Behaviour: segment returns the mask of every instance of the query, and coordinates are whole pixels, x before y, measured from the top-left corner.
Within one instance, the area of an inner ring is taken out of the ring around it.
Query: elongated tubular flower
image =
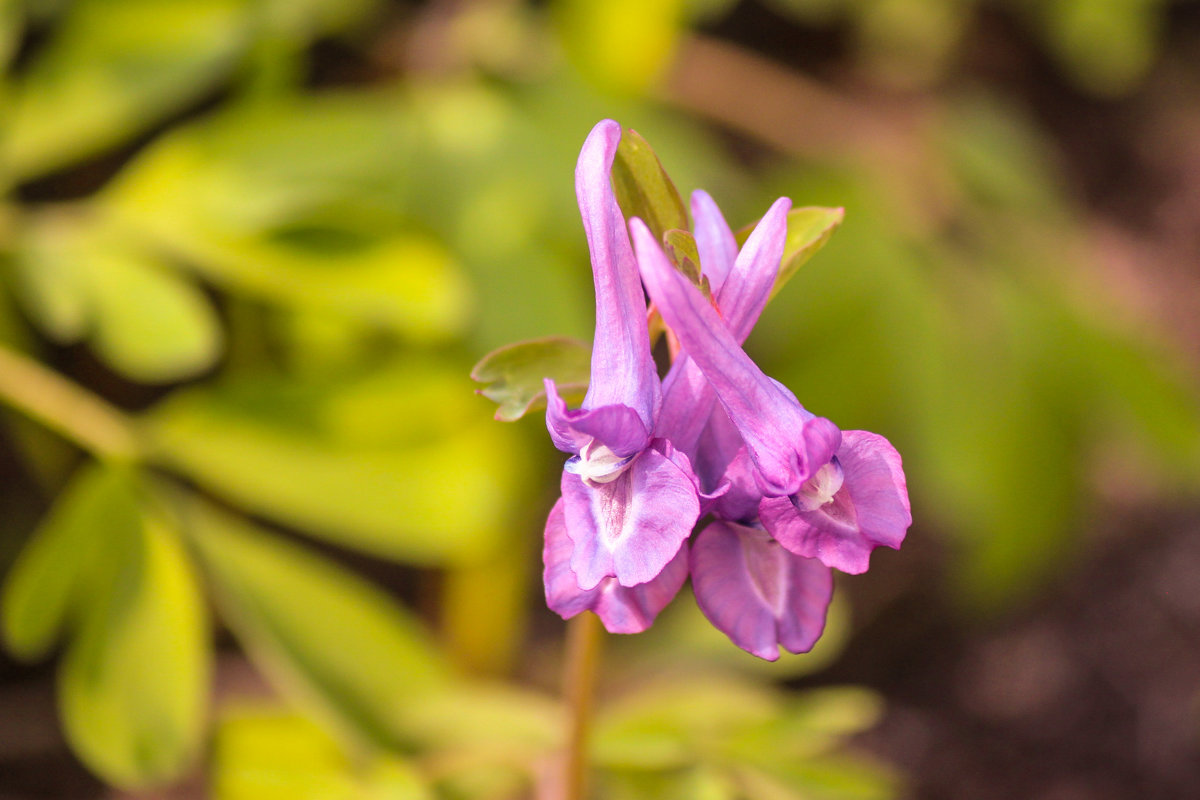
[[[645,224],[635,218],[630,225],[642,278],[650,297],[686,352],[706,378],[739,434],[755,467],[754,478],[764,497],[787,497],[796,493],[818,468],[830,461],[840,442],[840,431],[829,420],[809,415],[789,393],[762,372],[746,354],[718,312],[686,278],[673,268]]]
[[[634,225],[633,234],[643,280],[657,308],[714,390],[755,465],[754,478],[762,496],[757,513],[763,525],[779,543],[796,555],[820,559],[825,565],[854,574],[867,570],[870,552],[879,545],[899,548],[912,519],[900,456],[884,437],[861,431],[840,433],[831,423],[806,411],[786,388],[765,376],[740,348],[741,330],[730,330],[698,291],[670,265],[643,226]],[[722,501],[727,505],[739,498],[746,507],[754,497],[752,492],[739,488],[737,461],[727,460],[726,480],[734,486]],[[710,429],[730,452],[729,435],[710,422]],[[703,476],[708,472],[706,454],[692,452]],[[729,518],[739,519],[749,512],[744,511]]]
[[[786,197],[777,200],[753,231],[740,252],[733,234],[712,199],[704,191],[695,191],[691,199],[696,231],[695,236],[703,270],[725,326],[739,344],[748,336],[766,303],[777,272],[782,251],[790,202]],[[694,459],[704,429],[717,402],[716,392],[696,363],[685,350],[676,358],[664,382],[664,404],[658,427],[659,435],[669,438],[676,447]]]
[[[695,600],[707,618],[739,647],[765,660],[777,660],[780,646],[792,653],[808,652],[822,634],[833,587],[831,570],[819,561],[789,553],[758,525],[757,517],[762,495],[754,479],[754,468],[739,433],[718,401],[713,387],[686,351],[681,352],[664,382],[664,399],[659,432],[689,454],[702,486],[715,495],[707,505],[716,518],[691,541],[689,567]],[[700,262],[722,320],[737,343],[744,342],[765,306],[776,277],[784,245],[789,201],[782,197],[768,210],[739,252],[734,235],[708,194],[697,190],[691,198]]]
[[[619,124],[606,119],[595,127],[583,145],[576,172],[576,191],[591,255],[596,295],[596,324],[589,389],[580,409],[570,410],[547,379],[547,427],[557,448],[571,454],[561,478],[562,499],[546,523],[545,578],[548,605],[566,617],[588,607],[597,612],[610,630],[630,630],[639,593],[613,591],[611,587],[630,588],[657,580],[661,583],[640,592],[657,596],[661,587],[678,589],[676,562],[699,515],[697,488],[688,459],[665,440],[652,438],[662,400],[661,386],[650,350],[645,301],[625,222],[613,192],[610,175],[621,133]],[[645,610],[658,607],[656,601],[636,608],[647,625]],[[570,543],[569,557],[564,560],[564,536]]]

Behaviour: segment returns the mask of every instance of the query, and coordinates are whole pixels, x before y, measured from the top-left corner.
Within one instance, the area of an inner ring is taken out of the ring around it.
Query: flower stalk
[[[143,447],[133,423],[125,414],[102,399],[15,350],[0,343],[0,401],[36,420],[99,458],[123,461],[136,461],[143,457]]]
[[[561,800],[585,800],[587,789],[588,750],[593,712],[595,683],[602,647],[603,631],[599,617],[592,613],[586,612],[573,617],[568,623],[567,650],[564,665],[564,696],[568,709],[568,729],[562,769]]]

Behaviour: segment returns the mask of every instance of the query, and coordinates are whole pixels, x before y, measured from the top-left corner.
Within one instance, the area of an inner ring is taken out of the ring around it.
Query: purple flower
[[[865,431],[845,431],[835,457],[818,471],[796,494],[786,498],[765,498],[759,506],[759,515],[764,526],[778,542],[793,553],[818,559],[823,563],[847,573],[858,574],[868,570],[870,553],[877,545],[899,549],[912,521],[910,505],[900,455],[884,437]]]
[[[784,388],[765,375],[741,349],[738,330],[731,329],[714,306],[671,265],[647,227],[635,218],[630,224],[644,284],[667,325],[673,330],[683,349],[708,382],[737,431],[755,467],[754,478],[763,497],[787,497],[797,492],[816,470],[831,459],[840,442],[840,431],[828,420],[809,415]],[[763,228],[767,218],[754,230],[766,244],[764,258],[754,260],[754,264],[770,264],[772,270],[777,270],[786,231],[786,212],[790,202],[783,198],[771,208],[780,223]],[[728,280],[717,297],[719,302],[728,290]],[[756,312],[750,316],[750,325],[758,317]]]
[[[570,410],[547,379],[547,428],[556,447],[570,454],[561,478],[561,496],[547,518],[543,556],[547,605],[565,618],[593,610],[611,632],[631,633],[646,630],[690,575],[698,605],[713,624],[749,653],[774,661],[781,647],[795,653],[808,651],[822,633],[832,592],[832,571],[865,572],[874,546],[899,547],[912,520],[900,456],[883,437],[862,431],[845,431],[804,409],[789,390],[763,373],[741,349],[770,296],[783,253],[790,201],[783,197],[773,204],[741,248],[711,197],[699,190],[692,197],[696,244],[711,301],[670,263],[646,225],[636,218],[627,225],[613,193],[610,175],[622,131],[616,122],[605,120],[593,129],[580,153],[575,185],[591,256],[596,293],[596,326],[589,391],[579,409]],[[682,348],[663,382],[659,380],[651,353],[643,286]],[[687,543],[702,511],[714,520]]]
[[[821,634],[832,588],[830,566],[849,572],[864,572],[870,550],[880,544],[898,547],[911,520],[904,477],[898,454],[883,437],[859,431],[841,433],[833,424],[806,411],[786,388],[764,375],[740,348],[765,304],[776,275],[786,235],[786,198],[773,205],[729,267],[733,236],[706,194],[693,196],[699,254],[715,298],[715,308],[671,266],[643,225],[633,223],[634,244],[647,291],[682,345],[683,354],[667,377],[663,422],[674,443],[690,456],[704,490],[718,496],[708,505],[718,520],[701,532],[691,548],[690,569],[698,604],[713,623],[746,651],[773,660],[780,645],[792,652],[806,652]],[[700,420],[682,411],[688,403],[694,409],[712,409]]]
[[[582,148],[576,171],[576,191],[591,255],[596,295],[596,324],[589,389],[579,410],[568,409],[551,381],[547,380],[547,426],[556,448],[571,454],[561,478],[562,499],[548,519],[545,580],[548,605],[567,618],[587,608],[599,614],[610,630],[633,630],[629,620],[642,619],[647,626],[661,607],[659,588],[683,583],[668,566],[676,562],[699,515],[697,488],[688,459],[665,440],[652,438],[662,402],[661,384],[651,354],[644,297],[625,222],[613,192],[610,175],[621,133],[619,124],[607,119],[594,128]],[[657,580],[658,584],[638,592],[619,591]],[[654,595],[655,601],[639,605],[642,595]]]
[[[696,600],[705,616],[741,648],[766,660],[777,660],[779,645],[793,653],[808,652],[823,632],[833,587],[831,570],[816,559],[804,558],[788,552],[764,531],[732,522],[718,520],[710,524],[699,534],[691,551],[690,568]]]
[[[591,610],[601,618],[607,630],[613,633],[639,633],[649,627],[657,615],[676,595],[688,577],[688,550],[683,546],[655,579],[632,587],[621,586],[614,577],[603,578],[592,590],[581,590],[569,563],[574,545],[567,534],[563,499],[559,499],[551,510],[546,526],[543,559],[545,567],[544,578],[548,606],[566,619],[586,610]]]

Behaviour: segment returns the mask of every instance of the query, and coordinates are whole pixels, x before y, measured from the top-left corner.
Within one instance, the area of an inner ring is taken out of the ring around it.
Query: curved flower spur
[[[571,454],[561,478],[562,495],[549,516],[545,533],[546,599],[551,608],[567,618],[586,609],[594,610],[612,632],[644,631],[686,580],[686,553],[683,546],[700,513],[697,485],[688,460],[666,440],[652,438],[662,402],[661,385],[651,353],[646,304],[624,217],[614,195],[610,176],[622,130],[617,123],[607,119],[596,126],[585,142],[576,168],[576,191],[591,256],[596,296],[596,323],[589,388],[580,409],[571,411],[558,395],[553,380],[546,379],[548,429],[556,448]]]

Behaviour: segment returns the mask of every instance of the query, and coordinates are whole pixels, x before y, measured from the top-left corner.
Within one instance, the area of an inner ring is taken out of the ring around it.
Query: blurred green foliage
[[[1004,11],[1018,19],[1041,43],[1063,71],[1063,75],[1082,90],[1101,96],[1117,96],[1129,93],[1147,76],[1157,57],[1171,7],[1190,0],[954,0],[768,0],[775,9],[809,24],[850,26],[856,37],[859,62],[878,80],[903,86],[929,85],[945,77],[958,62],[971,25],[984,14]]]
[[[768,370],[840,425],[884,431],[905,455],[919,536],[947,536],[951,578],[968,604],[996,607],[1032,591],[1061,565],[1083,518],[1092,456],[1112,437],[1139,442],[1142,468],[1160,485],[1194,491],[1200,464],[1200,420],[1194,384],[1158,348],[1103,317],[1063,285],[1057,267],[1077,261],[1078,220],[1037,132],[1019,113],[984,96],[949,97],[919,141],[944,209],[939,217],[914,200],[914,189],[868,160],[803,163],[776,155],[740,161],[710,129],[656,98],[691,24],[730,13],[733,2],[467,4],[453,13],[365,0],[0,0],[0,398],[22,413],[0,416],[5,444],[47,499],[44,520],[30,531],[37,504],[3,522],[7,568],[0,619],[7,650],[26,661],[57,654],[61,719],[75,753],[104,780],[129,788],[167,782],[191,770],[213,729],[212,782],[215,797],[506,798],[528,791],[561,741],[563,708],[543,694],[478,678],[470,669],[534,672],[557,657],[526,637],[531,579],[555,458],[536,423],[498,426],[466,376],[479,354],[520,339],[591,334],[591,277],[570,179],[579,144],[596,119],[609,115],[647,135],[679,188],[708,187],[736,225],[754,220],[777,193],[847,212],[811,207],[793,212],[788,285],[749,342]],[[608,687],[618,700],[600,718],[594,756],[605,797],[884,798],[896,793],[896,776],[844,751],[844,738],[873,724],[880,701],[856,689],[797,695],[774,685],[832,660],[854,625],[848,610],[835,604],[828,634],[813,655],[762,664],[731,648],[683,595],[650,633],[614,647]],[[1076,81],[1099,94],[1129,91],[1153,63],[1165,1],[1011,3]],[[804,20],[850,20],[862,41],[863,63],[911,85],[945,76],[976,3],[775,1]],[[218,621],[291,706],[250,699],[209,712]],[[513,418],[537,402],[541,376],[526,358],[491,361],[488,393]],[[330,545],[405,564],[406,595],[426,594],[422,615],[327,555]],[[582,392],[587,345],[556,348],[562,376]],[[330,49],[363,73],[336,80],[320,74]],[[668,686],[643,680],[654,668],[675,676]],[[796,268],[829,238],[816,263]]]

